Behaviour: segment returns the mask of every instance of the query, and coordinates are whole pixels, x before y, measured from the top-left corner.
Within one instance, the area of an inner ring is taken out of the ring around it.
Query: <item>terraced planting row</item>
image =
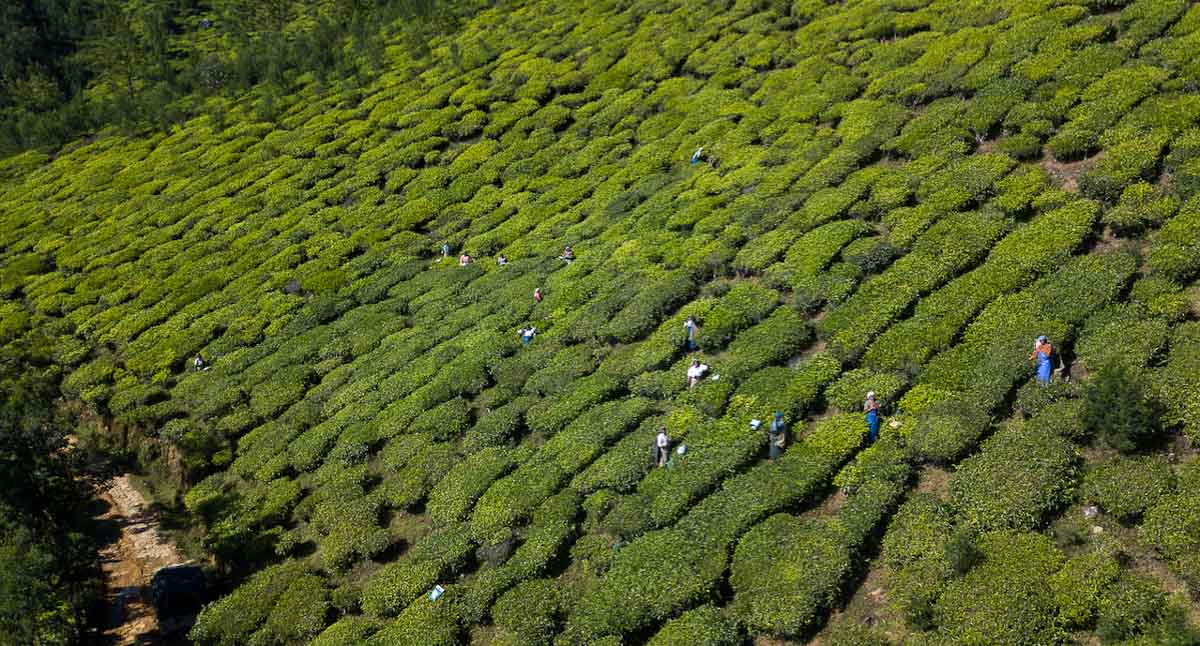
[[[49,155],[33,152],[1,162],[0,342],[28,346],[63,376],[62,389],[114,429],[132,429],[131,449],[180,485],[227,593],[205,609],[190,636],[199,643],[738,644],[748,637],[837,639],[844,621],[827,622],[879,554],[907,632],[955,644],[1088,635],[1112,608],[1078,610],[1071,621],[1014,627],[1005,591],[975,610],[966,602],[992,582],[1069,578],[1089,567],[1036,533],[1074,502],[1085,435],[1068,422],[1078,391],[1030,388],[1029,340],[1046,333],[1086,381],[1128,354],[1165,405],[1168,423],[1195,439],[1195,279],[1200,271],[1195,168],[1200,110],[1191,88],[1200,11],[1185,2],[982,2],[858,0],[840,4],[522,3],[485,10],[418,60],[397,48],[385,74],[365,87],[300,78],[274,121],[259,120],[253,95],[165,134],[104,134]],[[1188,467],[1125,522],[1140,524],[1153,559],[1185,579],[1192,575]],[[859,409],[871,389],[899,425],[867,449]],[[748,425],[781,411],[794,437],[780,459],[765,463],[766,433]],[[929,465],[956,469],[944,501],[913,492]],[[655,470],[647,453],[660,426],[686,451]],[[1069,610],[1041,586],[1032,593],[1040,617]],[[693,358],[711,366],[708,377],[690,389],[684,375]],[[698,320],[697,350],[688,352],[684,320]],[[950,547],[978,556],[967,565],[951,563]],[[517,328],[538,328],[526,346]],[[189,370],[198,353],[209,369]]]

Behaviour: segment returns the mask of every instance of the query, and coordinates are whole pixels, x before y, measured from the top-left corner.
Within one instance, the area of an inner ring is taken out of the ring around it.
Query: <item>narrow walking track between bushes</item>
[[[104,629],[104,643],[122,646],[137,644],[167,644],[159,625],[150,596],[150,578],[158,568],[184,562],[176,547],[159,529],[158,520],[147,500],[132,484],[127,473],[113,479],[99,496],[97,521],[102,533],[101,565],[105,575],[105,600],[109,613]]]

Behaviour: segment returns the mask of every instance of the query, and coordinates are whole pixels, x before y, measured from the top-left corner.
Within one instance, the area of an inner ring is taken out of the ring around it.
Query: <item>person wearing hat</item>
[[[782,413],[777,411],[768,429],[770,444],[769,462],[773,462],[779,456],[786,441],[786,428]]]
[[[864,406],[864,412],[869,429],[868,440],[868,444],[873,444],[878,438],[880,423],[880,406],[876,399],[875,392],[869,391]]]
[[[686,336],[686,347],[688,351],[693,351],[697,349],[695,341],[695,334],[697,327],[696,322],[693,316],[689,315],[685,321],[684,325]]]
[[[692,388],[695,387],[703,377],[708,370],[708,366],[701,363],[699,359],[693,359],[687,371],[688,388]]]
[[[1036,361],[1036,378],[1039,384],[1044,386],[1049,384],[1051,376],[1052,366],[1051,356],[1053,352],[1051,344],[1048,341],[1045,335],[1037,337],[1034,344],[1034,349],[1030,356],[1030,360]]]
[[[668,457],[670,440],[665,427],[659,427],[655,440],[654,449],[654,453],[657,467],[662,467],[666,465]]]

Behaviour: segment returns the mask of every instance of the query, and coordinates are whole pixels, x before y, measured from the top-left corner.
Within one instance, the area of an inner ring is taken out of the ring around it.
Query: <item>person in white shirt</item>
[[[670,440],[665,427],[660,427],[655,440],[656,461],[658,467],[662,467],[666,465]]]
[[[688,387],[690,388],[694,387],[700,380],[708,370],[708,366],[700,362],[699,359],[693,359],[691,366],[687,369]]]

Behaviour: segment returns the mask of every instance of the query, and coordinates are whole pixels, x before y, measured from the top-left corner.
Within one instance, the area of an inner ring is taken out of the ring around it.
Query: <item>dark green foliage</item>
[[[1088,383],[1083,392],[1084,406],[1081,412],[1085,432],[1107,446],[1123,452],[1131,452],[1147,448],[1160,439],[1161,429],[1161,413],[1158,405],[1151,395],[1145,377],[1138,371],[1131,370],[1117,362],[1101,367]]]
[[[67,449],[67,434],[72,420],[53,403],[57,392],[53,371],[21,366],[32,358],[28,353],[33,348],[15,342],[0,349],[0,628],[12,643],[68,644],[82,639],[87,626],[89,606],[97,602],[100,590],[99,569],[86,505],[92,495],[91,486],[80,471],[88,448]],[[15,325],[13,333],[25,325]]]

